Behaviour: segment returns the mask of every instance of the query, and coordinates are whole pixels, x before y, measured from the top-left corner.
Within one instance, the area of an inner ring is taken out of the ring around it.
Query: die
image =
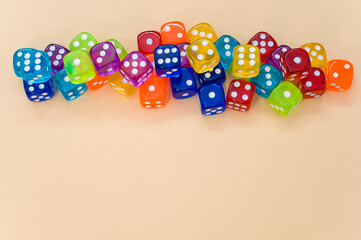
[[[354,68],[351,62],[345,60],[335,59],[337,60],[332,60],[328,62],[327,66],[326,83],[326,88],[327,90],[336,91],[342,92],[348,90],[351,86],[353,79],[354,72]]]
[[[59,90],[63,96],[65,100],[69,101],[77,99],[79,97],[84,94],[87,89],[87,87],[85,83],[81,84],[75,84],[71,83],[65,69],[61,69],[54,77],[54,82],[56,86]]]
[[[126,96],[130,96],[131,95],[135,92],[137,88],[132,86],[128,81],[121,76],[119,72],[109,76],[109,83],[112,88],[113,89]]]
[[[300,47],[307,51],[309,55],[311,63],[311,66],[316,68],[320,68],[324,71],[326,71],[327,63],[327,58],[325,49],[323,45],[319,43],[309,43],[302,46]]]
[[[93,63],[98,75],[103,77],[108,76],[114,73],[119,71],[120,60],[115,48],[114,47],[112,43],[108,42],[102,42],[92,47],[89,53]]]
[[[226,99],[227,105],[227,107],[234,110],[239,111],[245,112],[249,110],[250,108],[254,93],[255,89],[255,88],[254,84],[248,81],[239,79],[234,79],[236,80],[232,80],[229,86]]]
[[[82,32],[73,38],[69,46],[69,48],[71,51],[82,50],[89,52],[92,47],[97,44],[98,44],[97,40],[90,34],[87,32]]]
[[[108,42],[112,43],[113,47],[115,48],[117,53],[120,60],[121,62],[128,54],[126,50],[117,40],[113,39],[108,39],[110,40],[105,41]]]
[[[52,71],[52,75],[54,75],[58,72],[64,68],[63,60],[64,56],[70,52],[71,51],[61,45],[55,44],[49,44],[45,49],[44,51],[47,53],[50,58]]]
[[[286,116],[292,112],[294,108],[298,105],[303,98],[303,96],[300,90],[293,84],[287,81],[283,81],[285,82],[282,82],[273,90],[268,99],[268,101],[271,107],[278,113],[282,116]]]
[[[222,85],[218,84],[210,84],[199,88],[198,90],[198,94],[201,107],[201,110],[202,114],[207,116],[212,115],[219,114],[225,111],[226,107],[225,96],[224,91]]]
[[[13,63],[15,74],[19,77],[26,81],[34,81],[34,83],[40,83],[48,81],[51,76],[52,71],[51,66],[50,58],[45,52],[34,49],[28,48],[20,49],[15,52],[13,58]]]
[[[89,90],[97,90],[104,86],[108,83],[108,80],[109,76],[100,76],[96,73],[95,77],[86,83],[87,86]]]
[[[190,63],[187,56],[186,50],[189,45],[189,43],[183,43],[175,45],[177,46],[180,52],[181,62],[181,64],[182,68],[187,67],[191,67]]]
[[[41,83],[37,83],[32,80],[28,81],[23,80],[24,89],[27,97],[30,101],[36,102],[40,102],[45,101],[50,99],[54,96],[55,92],[52,80],[50,76],[47,81]]]
[[[213,28],[207,23],[203,22],[204,23],[200,23],[192,27],[188,32],[188,37],[191,43],[195,41],[200,39],[205,38],[209,39],[212,43],[216,42],[218,38]]]
[[[163,78],[156,75],[152,75],[149,79],[148,81],[147,81],[139,87],[139,94],[141,107],[142,106],[146,108],[159,108],[163,107],[166,103],[166,95],[167,85],[168,79]]]
[[[138,46],[138,51],[144,55],[149,54],[153,54],[155,49],[162,44],[161,41],[161,37],[159,32],[155,31],[147,31],[140,33],[137,38]]]
[[[188,59],[193,69],[198,73],[202,73],[210,71],[216,66],[217,66],[220,60],[220,58],[217,50],[213,43],[210,40],[206,39],[198,39],[200,40],[196,40],[189,45],[186,50]]]
[[[166,23],[165,24],[161,26],[161,40],[162,44],[171,44],[175,45],[183,43],[188,43],[188,39],[186,29],[183,23],[179,21],[174,21]]]
[[[170,45],[162,45],[156,48],[154,54],[155,66],[156,74],[161,77],[167,78],[172,77],[176,77],[180,75],[181,73],[181,63],[180,52],[177,46],[168,44]]]
[[[260,67],[259,75],[257,77],[253,78],[250,80],[255,86],[255,90],[257,94],[264,98],[268,98],[271,93],[276,86],[283,80],[283,77],[280,71],[273,66],[269,64],[265,64]]]
[[[325,76],[323,72],[320,68],[311,68],[309,72],[309,73],[308,77],[301,80],[301,89],[300,89],[303,95],[303,98],[315,98],[319,97],[324,94],[326,87]]]
[[[138,87],[148,80],[152,74],[153,70],[153,68],[151,63],[144,55],[137,51],[136,51],[129,53],[123,60],[120,65],[120,73],[132,86],[137,87]]]
[[[269,64],[275,67],[280,71],[281,71],[280,61],[282,54],[286,52],[291,49],[289,46],[285,45],[282,45],[278,47],[272,54],[268,56],[265,63]]]
[[[215,67],[214,67],[212,71],[199,74],[197,74],[197,78],[199,82],[200,85],[203,86],[209,84],[217,83],[220,84],[224,84],[224,83],[226,79],[226,74],[224,68],[223,68],[221,63],[220,63]]]
[[[220,56],[220,61],[222,65],[225,70],[228,70],[233,58],[233,49],[240,44],[236,39],[229,35],[222,35],[215,43],[215,45],[217,49]]]
[[[260,66],[261,66],[260,53],[259,48],[255,46],[251,45],[241,45],[234,48],[233,59],[230,70],[233,76],[237,78],[250,78],[254,77],[258,75]]]
[[[63,60],[64,62],[64,67],[67,73],[70,80],[73,84],[79,84],[87,82],[93,79],[96,75],[96,73],[92,62],[90,57],[87,52],[81,50],[77,50],[69,53],[65,56]]]
[[[174,77],[170,78],[171,85],[173,96],[176,99],[183,99],[191,97],[197,94],[197,88],[196,75],[193,69],[191,68],[182,68],[182,72],[179,77]]]
[[[297,49],[292,49],[286,52],[281,56],[281,61],[280,59],[282,74],[284,77],[285,82],[286,81],[290,81],[298,87],[299,85],[299,80],[306,78],[307,78],[309,70],[310,70],[311,66],[310,60],[308,54],[304,49],[300,48],[295,48]]]
[[[278,47],[277,43],[271,35],[266,32],[260,32],[255,35],[249,40],[248,44],[253,45],[259,48],[260,50],[260,54],[261,62],[264,63],[267,57]]]

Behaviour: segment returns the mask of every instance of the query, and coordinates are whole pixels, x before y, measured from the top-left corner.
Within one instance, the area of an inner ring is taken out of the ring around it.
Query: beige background
[[[0,240],[97,240],[101,239],[210,240],[306,240],[352,240],[361,238],[361,97],[361,89],[359,69],[361,59],[360,0],[248,1],[231,0],[211,1],[182,1],[172,2],[163,0],[143,1],[91,1],[1,0],[0,19],[1,23],[0,152]],[[162,24],[172,20],[182,20],[188,28],[202,21],[210,22],[219,36],[229,33],[245,44],[256,32],[263,30],[270,32],[279,43],[296,47],[308,42],[319,41],[326,47],[329,59],[344,58],[354,63],[356,73],[353,88],[345,94],[328,92],[319,99],[304,101],[289,118],[281,118],[259,96],[254,99],[252,110],[245,114],[232,111],[213,117],[203,117],[200,113],[197,97],[181,101],[172,99],[164,109],[147,110],[140,107],[138,94],[125,98],[107,86],[96,92],[89,91],[75,102],[66,102],[59,93],[50,101],[38,104],[29,102],[24,95],[22,84],[12,71],[12,53],[23,46],[44,49],[48,43],[68,44],[75,35],[82,31],[89,31],[100,41],[115,37],[130,51],[136,49],[136,35],[144,30],[159,29]]]

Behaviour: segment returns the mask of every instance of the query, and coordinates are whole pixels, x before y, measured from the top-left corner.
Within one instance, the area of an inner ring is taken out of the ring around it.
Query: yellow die
[[[137,88],[132,86],[132,85],[125,80],[120,74],[121,73],[117,72],[109,76],[109,81],[108,81],[110,85],[113,89],[126,96],[128,96],[134,93]]]
[[[231,74],[237,78],[250,78],[255,77],[259,74],[259,70],[261,65],[260,55],[260,51],[258,47],[251,45],[239,45],[234,48],[233,59],[231,66]]]
[[[209,39],[212,43],[216,42],[218,39],[216,34],[212,27],[207,23],[199,23],[191,28],[188,32],[187,34],[190,41],[191,42],[193,42],[201,38],[205,38]]]
[[[209,72],[207,71],[212,71],[215,66],[219,63],[220,59],[220,57],[216,48],[214,44],[209,40],[205,38],[201,39],[199,39],[190,44],[187,48],[186,51],[189,61],[195,72],[200,73]]]
[[[302,46],[300,47],[307,51],[309,56],[310,56],[311,66],[313,67],[320,68],[324,71],[326,70],[327,62],[327,58],[325,49],[322,44],[318,43],[309,43]]]

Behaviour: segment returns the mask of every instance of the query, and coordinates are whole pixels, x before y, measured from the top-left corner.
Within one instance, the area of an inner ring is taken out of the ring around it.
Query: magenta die
[[[189,45],[189,43],[183,43],[175,45],[177,46],[180,52],[181,60],[181,64],[182,68],[187,67],[191,67],[191,66],[186,53],[186,50]]]
[[[50,57],[52,70],[52,75],[55,75],[56,73],[64,68],[64,65],[63,60],[64,56],[70,52],[71,51],[61,45],[55,44],[49,44],[44,50],[48,55]]]
[[[275,67],[280,71],[281,71],[280,63],[280,59],[282,55],[282,54],[291,49],[289,46],[285,45],[280,45],[275,51],[274,50],[272,54],[268,56],[265,63],[270,64]]]
[[[120,65],[120,73],[132,86],[137,87],[141,86],[145,81],[147,81],[152,74],[153,70],[153,68],[152,64],[144,55],[137,51],[136,51],[129,53],[123,60]]]
[[[91,48],[89,53],[91,57],[93,63],[98,75],[103,77],[108,76],[118,71],[119,71],[120,60],[116,50],[111,42],[101,42]]]

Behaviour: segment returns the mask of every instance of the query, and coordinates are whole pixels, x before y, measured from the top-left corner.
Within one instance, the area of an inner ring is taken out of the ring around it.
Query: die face
[[[320,68],[324,71],[326,70],[327,62],[327,58],[325,49],[322,44],[318,43],[309,43],[302,46],[300,47],[306,50],[309,55],[312,67]]]
[[[83,50],[89,53],[90,49],[97,44],[98,44],[97,40],[90,34],[86,32],[82,32],[73,38],[69,46],[70,51]]]
[[[315,98],[319,97],[324,94],[326,87],[325,75],[324,75],[323,71],[319,68],[311,68],[308,77],[301,80],[301,91],[303,95],[304,98]]]
[[[48,100],[53,97],[55,92],[52,79],[51,80],[51,76],[47,81],[40,83],[36,83],[32,80],[28,81],[23,80],[24,89],[26,94],[26,95],[30,101],[36,102],[40,102]]]
[[[140,33],[137,38],[139,52],[140,52],[145,55],[145,54],[154,53],[154,51],[157,47],[161,45],[161,37],[159,32],[153,31],[147,31]]]
[[[292,49],[284,53],[281,57],[281,65],[282,73],[286,80],[290,75],[296,75],[290,77],[296,77],[298,73],[299,74],[309,71],[311,67],[310,60],[308,54],[305,50],[300,48],[295,48],[297,49]]]
[[[126,50],[117,40],[113,39],[110,39],[105,42],[108,42],[112,43],[112,44],[116,51],[121,62],[128,54]]]
[[[158,76],[154,75],[153,76],[149,78],[149,80],[139,87],[139,94],[141,106],[145,107],[146,108],[160,108],[164,106],[166,102],[166,84],[167,80]]]
[[[187,56],[192,67],[197,73],[202,73],[210,71],[212,71],[214,67],[218,65],[220,58],[217,50],[213,43],[210,40],[206,39],[200,39],[191,43],[186,50],[187,54]]]
[[[240,45],[240,44],[236,39],[229,35],[223,35],[215,42],[215,46],[217,49],[220,57],[220,61],[222,65],[225,70],[228,70],[233,58],[233,51],[235,47]]]
[[[336,91],[342,92],[347,90],[351,87],[353,79],[354,73],[354,68],[351,62],[345,60],[341,60],[337,59],[338,60],[332,60],[328,62],[327,69],[326,88],[327,90]]]
[[[176,45],[182,43],[188,43],[188,39],[186,29],[183,23],[179,21],[173,21],[165,24],[161,26],[161,40],[162,44],[171,44]]]
[[[252,37],[248,43],[248,44],[253,45],[259,48],[260,49],[260,53],[261,61],[264,62],[265,62],[266,58],[275,50],[277,49],[278,45],[277,43],[271,35],[266,32],[260,32],[258,33]]]
[[[152,74],[153,70],[152,64],[151,63],[144,55],[137,51],[135,51],[130,53],[125,57],[121,63],[120,68],[120,73],[132,86],[136,87],[140,86],[149,79]]]
[[[95,68],[99,76],[104,76],[102,77],[108,76],[114,73],[119,71],[120,60],[116,51],[112,43],[108,42],[103,42],[94,46],[90,51],[90,55]]]
[[[87,82],[93,79],[96,75],[96,73],[92,62],[90,57],[87,52],[80,50],[76,50],[78,51],[73,51],[67,54],[64,58],[64,67],[67,73],[70,80],[73,84],[79,84]]]
[[[52,71],[52,75],[55,75],[56,73],[64,68],[64,65],[63,60],[64,56],[70,52],[71,51],[61,45],[55,44],[49,44],[45,49],[44,51],[47,53],[50,59],[51,63]]]
[[[291,50],[292,49],[288,46],[286,45],[282,45],[278,47],[272,54],[267,57],[266,62],[266,63],[270,64],[275,67],[280,71],[281,71],[280,61],[282,54],[283,54],[289,50]]]
[[[17,76],[20,78],[23,78],[23,76],[21,68],[21,61],[25,61],[22,59],[26,53],[29,53],[35,50],[36,49],[28,48],[21,48],[23,49],[19,49],[14,53],[13,58],[13,68],[16,75]]]
[[[54,82],[57,87],[63,96],[65,100],[70,101],[77,99],[79,97],[84,94],[87,89],[87,88],[86,84],[72,84],[67,74],[65,69],[63,69],[58,72],[54,77]]]
[[[128,81],[121,76],[119,72],[118,72],[111,75],[109,77],[109,84],[112,88],[113,89],[117,91],[123,95],[128,96],[132,95],[136,90],[137,88],[132,86]]]
[[[180,52],[177,46],[173,45],[161,45],[155,49],[154,55],[155,65],[155,69],[158,76],[166,78],[172,77],[176,77],[180,75],[182,70],[181,69],[181,63]]]
[[[218,39],[216,34],[213,28],[207,23],[199,23],[191,28],[188,32],[188,37],[191,43],[200,39],[206,38],[210,40],[214,44],[217,40]]]
[[[180,52],[181,62],[181,64],[182,68],[189,67],[191,67],[190,63],[187,56],[186,49],[188,48],[189,44],[190,43],[183,43],[175,45],[177,46]]]
[[[230,70],[231,70],[232,75],[239,78],[250,78],[254,77],[258,75],[260,66],[261,66],[260,53],[259,48],[252,45],[241,45],[234,48],[233,59],[231,66],[232,66]]]
[[[249,110],[250,108],[254,93],[255,89],[255,85],[252,83],[248,81],[239,79],[234,79],[230,84],[228,90],[226,100],[228,109],[229,108],[237,111],[241,111],[244,112]]]
[[[198,94],[200,102],[202,114],[207,116],[210,115],[218,114],[224,112],[226,108],[225,96],[224,91],[222,86],[218,84],[209,84],[211,85],[206,85],[198,89]]]
[[[182,68],[182,72],[180,76],[170,78],[173,96],[176,99],[183,99],[191,97],[197,94],[197,89],[196,74],[192,68]]]
[[[260,67],[259,75],[256,77],[251,79],[251,82],[255,85],[256,93],[262,97],[267,98],[268,98],[271,93],[276,86],[283,80],[283,77],[280,71],[273,66],[269,64],[265,64]]]
[[[287,116],[299,103],[303,98],[301,91],[294,85],[290,82],[284,81],[277,86],[270,95],[268,99],[268,101],[271,107],[278,113],[283,116]]]
[[[214,67],[212,71],[200,74],[197,74],[197,78],[201,86],[203,86],[209,84],[217,83],[220,84],[224,84],[224,83],[226,79],[226,74],[224,68],[223,68],[221,63],[220,63],[215,67]]]

